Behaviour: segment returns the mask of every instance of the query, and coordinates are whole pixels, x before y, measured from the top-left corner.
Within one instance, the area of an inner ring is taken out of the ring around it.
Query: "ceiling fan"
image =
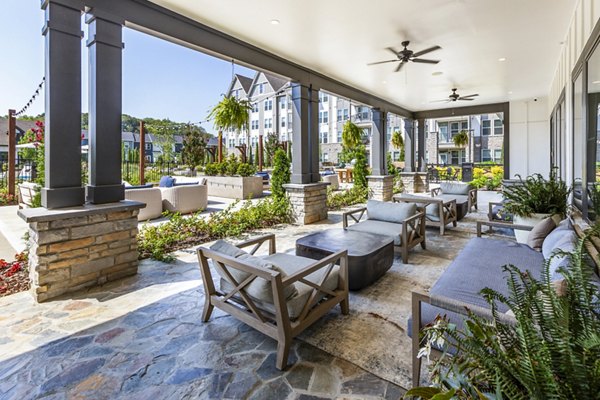
[[[448,97],[447,99],[432,101],[435,102],[454,102],[458,100],[471,101],[475,99],[473,98],[479,96],[479,94],[473,94],[465,96],[462,96],[457,93],[457,88],[453,88],[451,93]]]
[[[436,64],[440,62],[440,60],[436,60],[422,59],[418,58],[418,57],[436,50],[441,49],[441,47],[437,45],[417,52],[407,49],[410,42],[408,41],[404,41],[401,43],[404,48],[402,51],[398,51],[391,47],[385,48],[396,55],[396,59],[389,60],[371,63],[366,65],[373,65],[394,62],[399,62],[398,66],[396,67],[395,72],[400,71],[404,64],[408,63],[410,61],[418,63]]]

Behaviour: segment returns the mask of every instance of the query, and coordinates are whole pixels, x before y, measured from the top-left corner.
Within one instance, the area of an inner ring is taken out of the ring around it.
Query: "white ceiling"
[[[525,99],[547,95],[556,69],[561,49],[577,0],[373,0],[369,2],[353,0],[218,0],[151,0],[158,4],[307,67],[414,111],[465,105],[474,105]],[[402,40],[410,40],[410,50],[417,51],[436,45],[443,48],[422,57],[442,60],[436,65],[409,63],[399,73],[394,73],[395,63],[370,66],[366,63],[394,58],[385,48],[389,46],[400,49]],[[461,95],[480,94],[475,101],[450,103],[431,102],[447,97],[454,86]],[[274,19],[281,21],[277,26],[270,22]],[[431,76],[435,71],[441,71],[443,75]],[[507,58],[503,63],[498,58]]]

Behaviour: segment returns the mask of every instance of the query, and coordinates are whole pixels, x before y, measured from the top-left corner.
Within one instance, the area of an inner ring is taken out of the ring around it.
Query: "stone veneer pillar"
[[[393,194],[393,189],[394,177],[391,175],[385,175],[383,176],[367,176],[368,181],[368,185],[370,193],[370,198],[374,200],[385,201],[391,201]]]
[[[296,217],[296,221],[301,224],[311,224],[328,218],[327,209],[327,187],[330,183],[322,182],[317,183],[305,184],[287,184],[283,185],[290,199],[291,204]]]
[[[427,179],[427,172],[401,172],[400,175],[404,188],[405,193],[412,193],[429,192],[429,183]]]
[[[19,210],[18,215],[29,224],[29,265],[31,284],[31,292],[36,301],[42,302],[64,294],[136,274],[138,265],[137,237],[138,229],[137,216],[144,203],[129,201],[99,205],[87,205],[71,208],[50,210],[42,208],[25,209]]]

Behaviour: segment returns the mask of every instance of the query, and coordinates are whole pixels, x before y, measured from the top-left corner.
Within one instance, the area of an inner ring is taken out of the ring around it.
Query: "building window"
[[[345,121],[349,119],[349,109],[344,109],[343,112],[343,120]]]
[[[148,150],[152,150],[152,144],[150,143],[145,143],[145,149]]]
[[[481,126],[481,132],[482,136],[489,136],[491,133],[491,121],[489,120],[483,120]]]
[[[320,92],[319,94],[320,100],[320,102],[328,102],[329,96],[325,93]]]
[[[292,124],[292,114],[290,114],[292,113],[288,114],[288,126],[291,126]]]
[[[440,163],[443,164],[447,164],[447,162],[448,154],[446,153],[440,153]]]
[[[448,129],[448,123],[440,123],[438,124],[439,128],[439,142],[442,143],[447,143],[449,142]]]
[[[272,118],[266,118],[264,121],[264,127],[265,129],[269,129],[272,128]]]
[[[258,102],[256,102],[252,104],[252,112],[255,113],[259,112],[259,109]]]
[[[259,94],[261,94],[265,92],[265,83],[260,83],[259,86]]]
[[[319,123],[328,123],[328,111],[322,111],[320,112],[319,113]]]
[[[494,152],[494,161],[498,163],[501,163],[502,161],[502,150],[500,149],[495,149]]]
[[[255,136],[254,135],[251,139],[251,144],[252,146],[256,146],[257,142],[258,142],[258,138]]]
[[[267,99],[269,100],[265,100],[264,105],[264,110],[267,111],[272,110],[272,99]]]
[[[483,162],[487,162],[492,161],[491,156],[491,150],[489,149],[482,149],[482,160]]]
[[[468,124],[465,120],[460,122],[451,122],[450,125],[450,139],[452,138],[458,133],[463,130],[468,130]]]
[[[229,146],[227,147],[231,148],[235,147],[235,139],[229,139]]]
[[[341,143],[342,141],[342,130],[338,130],[337,133],[337,143]]]
[[[285,109],[286,107],[286,99],[287,98],[283,97],[279,99],[281,100],[279,102],[280,106],[280,109]]]
[[[251,123],[251,129],[254,130],[259,129],[259,121],[257,120],[252,120]]]
[[[321,132],[320,136],[320,143],[328,143],[328,132]]]
[[[503,133],[503,125],[502,120],[498,119],[494,120],[494,135],[502,135]]]
[[[245,144],[246,140],[247,139],[243,136],[240,136],[239,141],[239,145]]]
[[[342,120],[342,111],[343,110],[339,109],[337,111],[337,122],[341,122]]]
[[[282,117],[280,118],[281,122],[281,127],[285,127],[286,123],[286,118],[284,117]]]

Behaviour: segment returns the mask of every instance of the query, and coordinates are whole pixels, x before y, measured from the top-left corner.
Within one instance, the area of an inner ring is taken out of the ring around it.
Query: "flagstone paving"
[[[168,264],[147,260],[141,262],[139,275],[70,297],[41,304],[35,304],[28,293],[21,293],[0,299],[0,399],[116,399],[180,399],[184,398],[215,399],[328,399],[334,398],[397,399],[404,393],[403,389],[299,340],[295,340],[290,356],[290,367],[284,372],[275,369],[276,342],[216,309],[209,323],[200,322],[203,291],[194,251],[178,252],[176,264]],[[301,232],[307,228],[295,227]]]

